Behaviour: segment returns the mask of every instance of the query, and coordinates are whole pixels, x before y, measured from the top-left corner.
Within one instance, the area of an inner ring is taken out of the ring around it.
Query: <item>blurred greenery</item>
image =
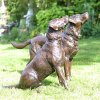
[[[58,6],[56,4],[54,5],[50,8],[45,10],[40,10],[37,14],[37,27],[40,32],[43,31],[41,32],[46,32],[47,30],[47,28],[49,21],[55,18],[61,18],[61,17],[66,15],[64,10],[66,9],[62,8],[64,7]]]
[[[32,22],[31,30],[29,36],[33,37],[33,36],[37,34],[44,33],[47,31],[48,24],[50,20],[55,18],[59,18],[66,15],[70,16],[71,15],[79,13],[88,12],[90,16],[90,19],[84,25],[82,29],[82,37],[85,38],[92,37],[96,37],[100,36],[100,8],[100,1],[98,0],[5,0],[9,14],[10,14],[10,20],[15,21],[16,21],[20,22],[20,27],[22,27],[21,20],[23,20],[23,17],[26,13],[28,9],[28,3],[30,3],[32,8],[33,8],[33,17],[31,22]],[[11,39],[13,40],[17,40],[16,39],[12,39],[16,36],[20,36],[19,35],[20,29],[18,26],[18,31],[18,35],[16,35],[16,31],[14,37],[13,35]],[[15,31],[17,30],[17,29],[12,30]],[[23,35],[21,35],[24,37],[27,37]],[[20,37],[16,37],[18,38]],[[24,27],[25,29],[25,26]]]
[[[6,34],[1,37],[0,36],[0,41],[1,43],[5,43],[13,41],[20,42],[24,41],[30,38],[30,36],[27,32],[26,29],[22,29],[18,30],[20,29],[15,27],[8,33],[10,34]]]

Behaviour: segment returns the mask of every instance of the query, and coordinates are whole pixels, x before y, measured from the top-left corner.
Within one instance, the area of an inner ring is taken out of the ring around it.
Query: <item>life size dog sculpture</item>
[[[64,32],[61,33],[63,34],[62,37],[63,38],[62,41],[63,49],[65,53],[65,57],[66,59],[64,67],[65,75],[67,80],[70,80],[71,78],[71,64],[74,56],[77,54],[78,50],[78,40],[80,36],[81,28],[85,21],[86,22],[89,18],[89,14],[86,12],[82,14],[77,14],[69,17],[68,21],[68,25]],[[21,49],[30,44],[30,60],[29,62],[33,59],[36,53],[43,45],[46,41],[46,37],[44,36],[38,36],[34,38],[26,41],[26,42],[18,44],[18,43],[13,42],[12,45],[16,48],[17,48]],[[56,30],[56,27],[55,28]]]
[[[63,49],[62,46],[62,33],[61,28],[68,23],[68,17],[66,17],[68,16],[64,17],[59,20],[60,19],[55,20],[58,24],[57,23],[56,29],[54,23],[52,26],[52,24],[54,21],[54,20],[52,21],[50,22],[46,36],[47,39],[45,43],[42,47],[42,48],[38,50],[35,56],[22,72],[19,84],[19,87],[24,88],[33,88],[39,86],[41,81],[49,75],[55,71],[56,71],[56,72],[58,76],[59,81],[61,84],[62,85],[67,89],[68,87],[68,85],[62,70],[61,69],[61,65],[64,61],[64,53],[62,49]]]
[[[82,14],[77,14],[70,17],[69,19],[69,23],[66,29],[65,28],[65,32],[63,34],[63,40],[62,38],[63,47],[65,54],[66,61],[65,62],[65,68],[64,66],[65,70],[65,74],[66,78],[70,80],[71,78],[71,64],[74,56],[77,54],[78,50],[78,41],[81,35],[80,36],[81,28],[85,21],[86,22],[89,18],[89,14],[86,12]]]

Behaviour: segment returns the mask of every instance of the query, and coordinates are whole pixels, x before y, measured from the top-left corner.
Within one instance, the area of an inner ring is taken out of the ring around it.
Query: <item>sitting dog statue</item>
[[[89,18],[89,14],[86,12],[82,14],[77,14],[70,17],[69,18],[69,23],[67,27],[63,33],[62,39],[63,47],[65,54],[66,61],[65,62],[65,67],[63,68],[65,68],[64,72],[65,70],[65,75],[68,81],[69,80],[71,79],[71,64],[74,56],[77,54],[78,50],[78,41],[81,35],[80,32],[81,34],[81,28],[85,21],[86,22]]]
[[[35,56],[31,61],[30,63],[26,65],[26,67],[23,71],[21,75],[20,81],[19,83],[19,87],[22,88],[31,88],[38,87],[40,85],[41,81],[45,79],[48,76],[55,71],[56,71],[59,81],[61,84],[62,85],[67,89],[68,87],[68,85],[62,70],[61,69],[61,63],[64,62],[64,53],[62,49],[63,49],[62,46],[62,31],[61,31],[63,26],[65,26],[68,22],[68,18],[67,16],[60,19],[60,20],[58,19],[51,21],[50,22],[47,33],[46,32],[46,37],[47,39],[45,43],[42,47],[42,48],[38,50]],[[54,26],[54,23],[58,23],[56,24]]]
[[[68,22],[69,23],[67,27],[66,27],[64,32],[62,32],[63,35],[62,36],[63,40],[62,38],[62,43],[63,47],[66,57],[66,61],[64,65],[64,68],[66,79],[69,80],[71,79],[71,65],[73,58],[77,53],[78,51],[78,40],[80,36],[81,28],[85,21],[86,22],[88,20],[89,16],[90,15],[86,12],[82,14],[77,14],[69,17]],[[17,48],[21,49],[30,44],[30,62],[33,59],[37,51],[41,48],[46,41],[46,37],[44,36],[38,36],[34,38],[26,41],[27,42],[22,43],[18,43],[20,44],[13,42],[12,41],[12,45],[16,48]],[[57,24],[56,22],[54,25]],[[40,48],[38,48],[39,46]],[[36,48],[38,49],[35,49]]]

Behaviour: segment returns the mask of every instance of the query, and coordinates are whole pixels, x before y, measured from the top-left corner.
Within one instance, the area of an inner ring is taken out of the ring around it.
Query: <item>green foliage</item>
[[[35,0],[39,10],[41,10],[46,9],[51,7],[53,3],[58,2],[55,0]]]
[[[17,28],[13,28],[9,34],[8,39],[11,40],[15,40],[18,36],[18,29]]]
[[[84,26],[82,30],[82,36],[86,38],[87,37],[93,37],[91,36],[96,37],[100,36],[100,23],[93,24],[91,21],[88,21]]]
[[[15,41],[19,41],[22,42],[30,38],[30,34],[29,34],[26,32],[23,32],[19,33],[19,34]]]
[[[65,8],[63,7],[57,6],[56,4],[54,5],[50,8],[45,10],[40,10],[37,14],[37,28],[40,32],[43,31],[41,32],[46,32],[48,25],[49,21],[55,18],[62,18],[60,17],[65,16]]]
[[[13,28],[10,33],[5,34],[2,36],[0,41],[3,42],[8,42],[16,40],[16,39],[18,36],[18,29],[17,28]]]
[[[96,35],[100,31],[100,29],[98,27],[98,23],[100,22],[100,18],[98,18],[98,17],[100,13],[100,1],[98,0],[29,0],[31,1],[27,0],[7,0],[8,11],[10,12],[11,18],[13,20],[20,20],[26,12],[28,8],[27,6],[29,5],[27,5],[30,1],[31,3],[32,8],[33,6],[33,11],[34,15],[32,19],[33,25],[32,23],[33,29],[32,34],[30,35],[39,34],[41,32],[46,32],[48,25],[49,21],[52,19],[61,17],[65,15],[70,15],[68,16],[78,13],[82,13],[87,11],[88,12],[90,16],[90,20],[85,24],[82,30],[82,34],[84,38],[85,37],[96,36]]]
[[[13,1],[9,0],[7,2],[8,6],[7,4],[8,8],[8,10],[11,16],[11,19],[14,20],[18,20],[19,21],[23,16],[27,10],[27,6],[28,0],[11,0]]]
[[[100,29],[97,28],[98,24],[97,26],[96,22],[97,24],[100,19],[98,19],[99,11],[98,7],[100,4],[100,2],[96,2],[96,0],[91,1],[93,2],[84,0],[78,1],[80,0],[76,0],[73,2],[74,1],[60,0],[58,1],[56,1],[58,2],[53,4],[52,2],[52,6],[45,10],[39,10],[39,12],[37,14],[37,27],[34,31],[33,29],[33,34],[36,30],[36,33],[38,33],[42,31],[42,32],[46,32],[49,21],[52,19],[61,17],[65,15],[70,15],[68,16],[78,13],[82,13],[87,11],[89,13],[90,17],[89,21],[85,24],[82,30],[82,35],[83,37],[98,36],[94,33],[99,32]],[[98,13],[95,13],[96,12]]]
[[[84,24],[81,34],[82,32],[82,37],[88,37],[92,36],[91,31],[92,33],[92,29],[91,26],[92,28],[92,23],[90,19],[89,21],[85,23],[85,26]]]
[[[92,36],[97,37],[99,36],[100,38],[100,23],[94,24],[94,27],[92,29]]]
[[[29,37],[30,39],[30,36],[28,32],[27,33],[26,29],[21,29],[14,27],[16,28],[13,28],[10,32],[6,34],[1,37],[0,36],[0,41],[1,43],[5,43],[13,41],[24,41],[28,39]]]

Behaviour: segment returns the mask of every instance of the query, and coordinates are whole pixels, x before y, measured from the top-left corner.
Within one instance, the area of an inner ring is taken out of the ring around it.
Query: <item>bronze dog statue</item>
[[[26,67],[23,71],[20,79],[19,86],[19,87],[24,88],[31,88],[38,87],[40,84],[42,80],[55,71],[56,71],[59,81],[61,84],[62,85],[67,89],[68,87],[68,85],[62,70],[61,69],[61,65],[64,61],[64,59],[65,59],[63,50],[62,45],[62,33],[61,28],[67,24],[68,22],[68,17],[66,16],[59,20],[59,19],[51,21],[49,25],[48,31],[46,35],[47,40],[46,41],[44,45],[43,45],[41,49],[38,50],[35,56],[31,61]],[[57,25],[52,24],[54,21],[58,23]]]
[[[80,37],[81,28],[85,21],[86,22],[89,18],[89,14],[86,12],[82,14],[77,14],[70,17],[69,18],[69,23],[63,34],[63,40],[62,38],[63,47],[65,54],[66,61],[65,62],[65,68],[64,66],[65,70],[65,75],[68,80],[72,79],[71,78],[71,65],[73,58],[76,54],[78,51],[78,41]]]
[[[68,26],[65,30],[65,32],[62,32],[63,36],[62,35],[63,40],[62,38],[63,46],[63,47],[66,57],[66,62],[64,67],[65,75],[68,80],[70,80],[71,76],[71,65],[73,58],[76,54],[78,51],[78,40],[80,36],[80,34],[81,28],[83,23],[88,20],[89,16],[87,12],[86,13],[73,15],[74,16],[69,17]],[[46,37],[44,36],[38,36],[34,38],[27,41],[23,43],[18,44],[18,43],[13,42],[12,45],[16,48],[20,48],[18,49],[22,48],[21,49],[30,44],[30,61],[33,59],[36,53],[43,45],[46,41]]]

